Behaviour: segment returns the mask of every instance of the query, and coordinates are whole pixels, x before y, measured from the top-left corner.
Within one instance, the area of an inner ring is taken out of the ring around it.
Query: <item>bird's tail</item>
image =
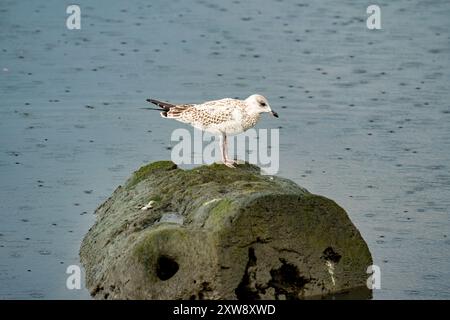
[[[192,105],[176,105],[161,101],[153,99],[147,99],[146,101],[154,104],[158,106],[162,109],[161,116],[165,118],[173,118],[175,119],[180,117],[181,113],[190,107]]]

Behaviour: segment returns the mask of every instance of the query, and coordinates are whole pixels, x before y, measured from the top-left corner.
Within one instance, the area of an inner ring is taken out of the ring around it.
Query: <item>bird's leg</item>
[[[223,137],[223,157],[225,160],[224,164],[229,167],[234,168],[235,168],[234,163],[235,165],[235,161],[229,159],[228,156],[228,140],[226,134],[224,134]]]
[[[225,141],[225,134],[221,134],[220,137],[219,143],[220,145],[221,159],[224,164],[226,164]]]

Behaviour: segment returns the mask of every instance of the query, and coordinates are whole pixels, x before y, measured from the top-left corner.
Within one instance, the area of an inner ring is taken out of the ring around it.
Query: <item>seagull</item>
[[[187,123],[196,128],[210,133],[219,136],[222,162],[228,167],[235,168],[236,161],[231,160],[228,156],[227,136],[239,134],[255,126],[259,120],[261,113],[269,113],[278,118],[278,114],[272,110],[267,99],[263,96],[258,94],[254,94],[243,100],[228,98],[204,102],[199,104],[173,104],[153,99],[145,100],[160,107],[162,109],[150,109],[161,111],[160,113],[163,118],[174,119],[183,123]]]

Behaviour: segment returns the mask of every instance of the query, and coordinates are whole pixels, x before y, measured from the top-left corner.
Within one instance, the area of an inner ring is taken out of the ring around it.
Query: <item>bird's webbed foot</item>
[[[232,168],[236,168],[237,162],[230,160],[226,160],[222,162],[225,164],[223,165],[227,165],[225,166]]]

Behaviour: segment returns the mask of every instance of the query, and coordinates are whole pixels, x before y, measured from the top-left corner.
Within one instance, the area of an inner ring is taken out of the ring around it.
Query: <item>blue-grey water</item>
[[[374,292],[374,299],[450,299],[450,4],[448,0],[424,1],[376,1],[381,8],[382,30],[368,30],[366,26],[366,1],[241,0],[229,1],[76,1],[81,8],[81,30],[67,30],[66,23],[68,1],[22,1],[2,0],[0,7],[0,299],[89,299],[87,290],[67,290],[65,282],[67,265],[79,265],[78,251],[82,238],[94,221],[93,211],[138,167],[150,161],[170,158],[170,133],[182,124],[161,119],[157,114],[142,109],[148,97],[178,102],[195,102],[226,97],[245,97],[256,92],[264,94],[280,115],[279,119],[264,117],[258,128],[280,128],[280,175],[292,179],[312,192],[327,196],[345,208],[367,242],[377,265],[381,267],[381,289]]]

